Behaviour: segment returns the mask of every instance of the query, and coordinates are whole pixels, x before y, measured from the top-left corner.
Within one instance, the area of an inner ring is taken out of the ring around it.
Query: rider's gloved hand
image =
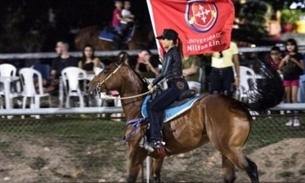
[[[153,89],[153,87],[150,83],[147,87],[149,91],[152,91]]]

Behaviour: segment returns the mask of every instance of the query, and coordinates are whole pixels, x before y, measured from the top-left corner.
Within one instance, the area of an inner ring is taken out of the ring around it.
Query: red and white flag
[[[147,0],[147,3],[154,30],[154,34],[157,36],[161,35],[164,29],[173,29],[178,33],[183,45],[183,49],[184,55],[191,55],[221,51],[229,48],[231,39],[231,34],[235,13],[234,6],[231,0]],[[161,44],[157,39],[157,45],[160,52]]]

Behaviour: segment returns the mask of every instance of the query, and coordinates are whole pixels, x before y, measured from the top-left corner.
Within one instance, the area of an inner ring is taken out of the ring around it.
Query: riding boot
[[[158,149],[162,148],[162,144],[163,145],[161,141],[157,140],[152,140],[152,141],[144,145],[144,147],[147,151],[152,152],[156,149]]]

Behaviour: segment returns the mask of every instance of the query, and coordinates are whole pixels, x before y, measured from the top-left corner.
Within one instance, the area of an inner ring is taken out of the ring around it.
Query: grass
[[[85,143],[89,140],[95,141],[108,140],[112,141],[115,140],[122,140],[125,130],[125,122],[117,122],[95,118],[82,118],[76,115],[75,116],[65,117],[47,117],[40,120],[36,120],[31,118],[23,120],[22,119],[12,120],[0,120],[0,134],[9,134],[21,136],[24,135],[34,135],[55,137],[59,137],[62,139],[79,139],[78,143]],[[285,127],[286,117],[278,116],[273,116],[272,118],[264,117],[260,117],[253,121],[253,126],[248,140],[246,143],[246,150],[250,151],[254,149],[278,142],[286,138],[305,138],[304,129],[304,124],[300,127]],[[0,143],[0,148],[9,145],[4,142]],[[305,121],[305,116],[300,116],[300,121]]]
[[[24,135],[29,135],[54,136],[63,138],[68,139],[83,139],[84,141],[91,140],[109,140],[120,139],[124,136],[125,124],[122,122],[113,122],[115,121],[88,118],[84,119],[80,118],[49,118],[51,117],[40,120],[29,119],[21,120],[7,120],[0,123],[0,134],[8,134],[21,136]]]
[[[294,176],[294,173],[289,171],[285,171],[280,173],[279,172],[278,177],[283,178],[289,178]]]
[[[300,175],[304,176],[305,174],[305,168],[303,169],[302,169],[298,171]]]
[[[37,156],[39,157],[34,157],[30,165],[29,165],[32,169],[37,170],[41,170],[42,168],[48,164],[48,160],[42,159],[44,158]]]

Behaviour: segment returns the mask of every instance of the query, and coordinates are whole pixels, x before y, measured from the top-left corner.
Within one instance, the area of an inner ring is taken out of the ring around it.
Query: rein
[[[121,99],[119,100],[130,99],[135,98],[146,95],[152,92],[152,90],[150,90],[146,92],[139,94],[131,96],[125,97],[110,96],[106,95],[101,96],[100,87],[101,89],[102,84],[103,84],[114,74],[121,68],[122,64],[119,64],[121,65],[117,65],[119,66],[103,80],[99,83],[98,84],[96,88],[97,92],[98,94],[99,92],[99,96],[96,98],[101,99],[112,100]]]
[[[98,98],[101,99],[109,100],[120,99],[120,100],[129,99],[135,98],[146,95],[152,92],[150,91],[149,91],[139,94],[126,97],[113,96],[105,95],[101,96],[100,94]]]

